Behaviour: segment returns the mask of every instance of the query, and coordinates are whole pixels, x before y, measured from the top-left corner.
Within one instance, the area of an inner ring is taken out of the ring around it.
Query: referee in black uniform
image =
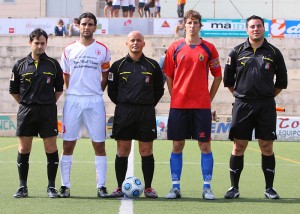
[[[230,170],[231,188],[225,193],[225,198],[230,199],[239,198],[239,180],[244,164],[244,153],[248,145],[248,141],[252,141],[252,133],[255,129],[255,137],[258,141],[261,150],[262,162],[262,168],[265,179],[265,197],[271,199],[277,199],[280,197],[273,188],[273,183],[275,175],[275,158],[273,150],[273,141],[277,139],[276,132],[276,122],[277,118],[276,111],[276,106],[274,98],[283,90],[287,88],[287,71],[283,57],[280,51],[275,47],[266,41],[264,37],[265,28],[263,18],[253,15],[246,20],[246,29],[249,37],[245,42],[235,47],[231,52],[227,60],[224,72],[224,86],[228,88],[235,98],[235,100],[232,111],[232,120],[229,138],[234,141],[233,148],[230,159]],[[276,81],[273,80],[276,75]]]
[[[22,198],[28,196],[27,181],[29,166],[29,160],[32,144],[33,136],[39,136],[43,138],[45,151],[47,158],[47,164],[48,184],[47,191],[48,197],[52,198],[59,197],[55,188],[55,181],[59,160],[56,142],[58,132],[57,121],[57,109],[56,102],[63,92],[63,79],[62,70],[58,62],[54,59],[47,56],[45,52],[47,45],[48,35],[43,29],[35,29],[29,36],[29,43],[32,51],[30,54],[16,62],[13,68],[10,81],[9,92],[19,104],[19,110],[17,116],[17,129],[16,134],[19,138],[19,144],[17,161],[20,183],[20,188],[14,195],[15,198]]]
[[[145,44],[143,35],[137,31],[133,31],[128,34],[128,38],[126,44],[129,49],[129,54],[125,57],[113,63],[109,71],[108,78],[108,96],[116,105],[114,116],[112,135],[117,141],[117,153],[115,161],[115,168],[118,185],[117,189],[111,194],[111,197],[124,197],[120,187],[125,178],[128,164],[128,158],[131,148],[131,139],[139,140],[139,147],[142,163],[142,167],[145,183],[145,188],[144,193],[147,198],[156,198],[158,193],[151,187],[154,171],[153,141],[157,136],[156,126],[155,107],[164,93],[163,80],[163,75],[159,65],[156,61],[145,56],[142,51]]]

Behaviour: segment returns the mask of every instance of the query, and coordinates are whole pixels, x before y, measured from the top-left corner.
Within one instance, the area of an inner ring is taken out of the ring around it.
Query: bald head
[[[132,31],[127,35],[129,40],[130,38],[134,37],[138,37],[142,39],[142,41],[144,41],[144,37],[142,33],[138,31]]]
[[[129,49],[129,53],[132,58],[136,60],[142,55],[143,47],[145,46],[144,37],[139,31],[133,31],[128,34],[128,38],[126,42],[126,44]]]

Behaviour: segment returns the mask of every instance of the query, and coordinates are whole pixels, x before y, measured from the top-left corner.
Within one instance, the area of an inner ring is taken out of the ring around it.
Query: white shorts
[[[90,139],[94,142],[104,142],[106,138],[106,115],[104,103],[103,99],[101,95],[89,96],[85,96],[67,95],[64,105],[63,112],[63,130],[62,139],[68,141],[72,141],[77,140],[81,137],[81,133],[83,126],[87,129]]]
[[[155,13],[155,7],[150,7],[152,8],[149,8],[150,13]]]

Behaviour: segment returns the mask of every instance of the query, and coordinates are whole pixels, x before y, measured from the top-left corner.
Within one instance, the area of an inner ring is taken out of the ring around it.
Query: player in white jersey
[[[95,151],[95,160],[97,179],[97,193],[98,197],[108,197],[107,191],[105,185],[106,181],[107,161],[105,146],[106,131],[105,128],[106,119],[104,102],[102,96],[107,84],[108,70],[110,66],[110,53],[106,46],[96,41],[93,37],[93,33],[96,31],[97,21],[96,17],[91,13],[83,13],[79,18],[80,39],[68,45],[63,51],[61,59],[61,64],[64,74],[65,83],[67,90],[63,113],[63,132],[62,137],[64,141],[61,162],[61,177],[62,185],[60,191],[60,197],[70,197],[70,175],[73,159],[73,152],[77,141],[80,137],[80,130],[83,125],[87,130]]]
[[[135,11],[135,0],[129,0],[129,17],[133,17],[133,15]]]
[[[128,17],[129,5],[129,0],[122,0],[121,3],[123,17]]]

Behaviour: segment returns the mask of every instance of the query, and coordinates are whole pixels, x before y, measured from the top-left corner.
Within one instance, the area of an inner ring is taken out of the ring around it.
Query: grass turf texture
[[[169,167],[169,159],[172,145],[171,141],[158,140],[154,142],[155,170],[153,186],[159,194],[159,199],[146,199],[143,195],[133,201],[133,213],[163,213],[167,214],[186,213],[299,213],[300,205],[299,180],[300,174],[300,142],[275,142],[274,147],[276,158],[276,173],[274,187],[282,198],[278,200],[270,200],[264,199],[264,177],[261,168],[261,156],[256,141],[250,142],[246,151],[244,161],[245,165],[240,181],[240,199],[228,200],[223,198],[225,192],[230,186],[228,163],[232,146],[232,142],[218,141],[212,143],[215,163],[212,187],[216,197],[215,201],[206,201],[201,198],[202,180],[200,165],[200,154],[196,141],[187,141],[185,147],[183,155],[184,162],[181,183],[183,198],[178,200],[168,200],[164,198],[171,186]],[[38,138],[34,139],[30,160],[30,165],[28,181],[29,197],[24,199],[16,199],[12,197],[19,185],[16,162],[18,143],[18,138],[2,138],[0,140],[0,167],[1,171],[0,188],[0,213],[79,213],[119,213],[121,199],[100,199],[96,197],[94,155],[91,143],[88,139],[82,139],[78,141],[75,149],[73,166],[71,174],[71,198],[63,199],[48,199],[46,192],[47,183],[46,168],[46,160],[42,140]],[[106,147],[108,158],[107,187],[110,194],[116,186],[116,182],[114,170],[114,163],[116,151],[116,144],[114,140],[106,140]],[[134,175],[143,181],[140,158],[137,145],[135,142]],[[57,190],[60,186],[60,171],[58,171],[56,182]],[[61,154],[62,140],[58,139],[59,154]],[[124,208],[121,213],[128,213]]]

